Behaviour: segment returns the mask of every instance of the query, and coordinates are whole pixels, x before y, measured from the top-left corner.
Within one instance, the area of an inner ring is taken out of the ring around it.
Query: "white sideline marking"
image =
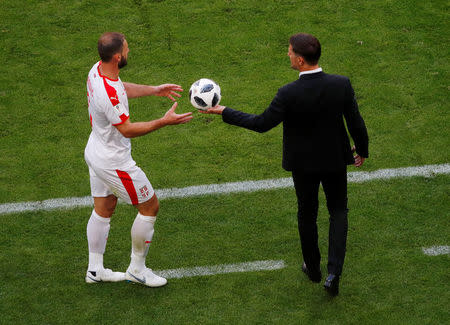
[[[212,266],[208,266],[188,268],[170,269],[171,270],[153,271],[157,274],[168,279],[175,278],[179,279],[180,278],[192,277],[201,276],[207,276],[221,274],[244,272],[277,270],[285,267],[285,264],[283,260],[267,260],[265,261],[261,261],[247,262],[236,264],[225,264]]]
[[[291,177],[286,178],[272,179],[254,181],[233,182],[218,184],[192,186],[181,188],[175,188],[156,190],[156,194],[160,200],[171,198],[182,198],[206,195],[245,192],[249,192],[293,187],[293,182]],[[390,169],[383,169],[370,172],[348,172],[348,183],[360,183],[375,180],[418,176],[429,177],[440,174],[450,174],[450,163],[437,165],[426,165],[422,166]],[[78,207],[84,207],[93,206],[93,199],[89,196],[83,197],[76,197],[49,199],[44,201],[26,202],[10,203],[0,204],[0,215],[5,214],[34,211],[60,209],[64,208],[68,209]]]
[[[432,246],[434,247],[426,248],[422,248],[424,254],[431,256],[436,256],[441,255],[450,254],[450,246]]]

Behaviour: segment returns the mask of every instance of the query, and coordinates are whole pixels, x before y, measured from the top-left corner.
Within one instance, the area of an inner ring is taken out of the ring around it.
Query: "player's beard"
[[[123,56],[122,55],[121,59],[118,64],[118,68],[120,69],[126,66],[127,64],[127,59]]]

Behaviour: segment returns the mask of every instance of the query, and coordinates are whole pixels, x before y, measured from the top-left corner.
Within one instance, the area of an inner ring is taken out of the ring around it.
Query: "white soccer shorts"
[[[112,194],[130,204],[135,205],[148,201],[154,194],[154,189],[143,171],[137,166],[135,165],[125,170],[111,169],[100,169],[89,167],[91,193],[93,197],[106,197]]]

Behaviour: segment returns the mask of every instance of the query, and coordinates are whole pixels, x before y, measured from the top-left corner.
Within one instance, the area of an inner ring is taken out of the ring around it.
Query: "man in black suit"
[[[339,281],[345,257],[348,224],[347,217],[347,165],[361,166],[368,155],[368,137],[365,124],[359,112],[353,89],[347,77],[324,73],[318,64],[321,53],[320,42],[312,35],[301,33],[290,37],[288,55],[293,69],[300,71],[299,79],[280,88],[268,108],[260,115],[248,114],[219,105],[210,109],[205,113],[214,114],[221,114],[224,122],[259,132],[265,132],[283,122],[283,169],[292,172],[298,203],[298,225],[304,262],[301,268],[313,282],[320,282],[322,277],[320,269],[320,253],[318,243],[317,219],[318,209],[318,190],[321,182],[325,194],[330,217],[329,221],[328,276],[323,286],[333,297],[339,293]],[[344,121],[355,145],[351,147]]]

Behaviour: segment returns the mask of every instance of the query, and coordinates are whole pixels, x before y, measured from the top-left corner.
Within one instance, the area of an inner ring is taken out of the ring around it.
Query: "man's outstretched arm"
[[[162,118],[150,121],[142,122],[135,122],[133,123],[128,119],[123,123],[119,125],[116,125],[116,127],[123,136],[127,138],[132,138],[144,135],[157,130],[165,126],[170,125],[181,124],[189,122],[193,117],[191,112],[186,113],[182,114],[176,114],[175,110],[178,104],[176,101],[169,110],[165,114]]]
[[[273,128],[283,121],[285,113],[285,105],[282,97],[277,93],[268,108],[262,113],[258,115],[246,113],[223,106],[217,105],[216,107],[210,108],[206,111],[200,111],[201,113],[222,115],[223,121],[229,124],[234,125],[258,132],[263,133]]]
[[[156,96],[167,97],[173,101],[175,101],[174,97],[182,97],[178,92],[184,91],[180,85],[172,84],[164,84],[157,86],[144,85],[131,83],[127,82],[123,82],[123,84],[127,93],[127,98],[134,98],[146,96]]]

